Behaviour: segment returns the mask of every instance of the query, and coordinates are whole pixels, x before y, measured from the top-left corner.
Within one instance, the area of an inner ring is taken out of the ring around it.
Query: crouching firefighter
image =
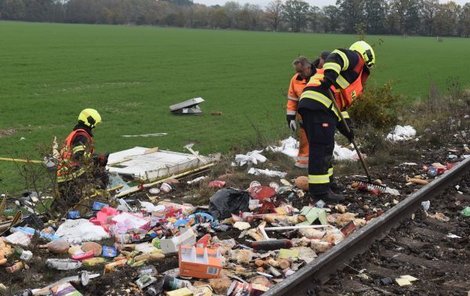
[[[81,198],[89,193],[90,186],[97,188],[105,189],[108,183],[108,176],[105,168],[107,163],[108,154],[94,154],[93,130],[97,125],[101,123],[101,115],[94,109],[88,108],[81,111],[78,117],[78,122],[71,133],[67,136],[61,149],[57,167],[57,179],[59,194],[59,199],[54,203],[56,207],[71,207],[80,202]]]
[[[314,201],[321,200],[332,203],[344,201],[344,196],[334,193],[331,188],[333,181],[333,168],[332,164],[334,145],[334,136],[336,128],[351,141],[355,138],[352,130],[348,131],[338,112],[342,112],[346,122],[349,123],[349,117],[345,110],[362,94],[366,81],[375,62],[375,54],[371,46],[364,41],[358,41],[351,45],[349,49],[336,49],[328,56],[322,69],[312,76],[303,91],[299,103],[298,111],[302,118],[309,144],[309,163],[308,167],[309,181],[309,192]],[[335,106],[333,100],[336,100],[339,110]]]

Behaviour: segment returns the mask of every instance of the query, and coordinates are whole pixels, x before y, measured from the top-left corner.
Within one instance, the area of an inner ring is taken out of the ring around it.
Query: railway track
[[[470,169],[470,158],[467,158],[455,167],[421,189],[409,196],[393,208],[364,227],[358,230],[328,252],[323,254],[290,277],[276,285],[263,295],[270,296],[291,295],[315,295],[315,290],[330,279],[332,274],[345,268],[353,258],[369,249],[375,242],[384,238],[392,228],[396,227],[406,219],[410,219],[411,215],[420,207],[422,202],[428,200],[432,200],[446,189],[454,185],[464,176],[468,176]],[[384,249],[380,256],[391,260],[384,260],[384,265],[396,266],[406,264],[410,264],[418,268],[437,269],[441,272],[448,273],[455,272],[462,275],[467,279],[467,283],[453,282],[449,279],[446,284],[458,289],[464,289],[470,280],[470,266],[468,262],[459,264],[455,262],[439,263],[428,255],[416,256],[399,251],[414,247],[417,254],[433,243],[413,238],[417,236],[426,236],[431,239],[438,239],[450,232],[451,224],[432,222],[428,219],[428,224],[416,225],[410,229],[410,237],[404,237],[393,242],[396,248]],[[369,295],[393,295],[394,293],[382,289],[380,283],[374,287],[363,285],[362,289],[365,291],[370,288],[376,292]],[[376,274],[384,278],[396,276],[395,272],[387,272],[387,268],[382,266],[375,266]],[[361,272],[357,268],[349,267],[351,271],[356,274]],[[337,288],[328,292],[324,295],[338,292]],[[450,247],[448,252],[455,253],[454,248]],[[391,235],[385,239],[394,240]],[[464,251],[468,252],[468,248],[464,246]],[[361,290],[360,286],[356,285],[356,289]],[[339,285],[343,285],[340,278]],[[373,269],[374,265],[369,267]]]

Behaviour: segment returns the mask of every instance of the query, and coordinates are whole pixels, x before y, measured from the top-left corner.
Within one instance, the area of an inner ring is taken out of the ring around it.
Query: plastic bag
[[[245,212],[249,211],[249,202],[250,196],[248,192],[238,190],[231,188],[223,189],[218,191],[210,198],[209,211],[212,216],[218,220],[227,218],[231,217],[232,213],[236,214],[240,212]]]

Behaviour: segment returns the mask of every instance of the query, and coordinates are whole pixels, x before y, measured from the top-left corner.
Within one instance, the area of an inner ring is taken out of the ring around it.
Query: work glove
[[[288,115],[286,117],[288,126],[294,133],[297,129],[296,116],[294,115]]]
[[[348,129],[346,127],[345,123],[342,121],[338,123],[337,127],[339,132],[347,138],[349,142],[352,142],[354,139],[353,125],[351,120],[349,119],[351,118],[345,118],[344,121],[348,124],[349,128],[349,132]]]

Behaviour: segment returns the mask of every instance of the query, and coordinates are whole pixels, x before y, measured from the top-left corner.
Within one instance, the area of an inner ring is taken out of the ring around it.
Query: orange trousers
[[[305,130],[302,126],[302,120],[299,114],[297,114],[296,118],[299,123],[298,133],[297,131],[299,142],[299,150],[298,155],[296,159],[295,166],[301,168],[308,168],[309,158],[309,146],[308,141]]]

